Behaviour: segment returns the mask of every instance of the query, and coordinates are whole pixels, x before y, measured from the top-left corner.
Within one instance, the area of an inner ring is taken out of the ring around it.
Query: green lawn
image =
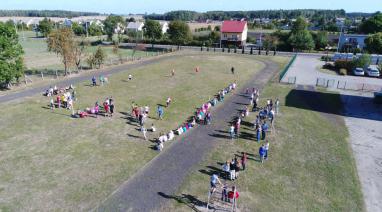
[[[173,103],[169,109],[165,109],[164,120],[149,119],[147,125],[155,124],[159,130],[154,134],[149,134],[149,138],[157,137],[160,131],[173,129],[191,115],[197,106],[206,101],[216,92],[236,79],[240,85],[264,66],[254,58],[266,58],[250,56],[190,53],[190,55],[179,55],[162,62],[128,71],[133,74],[133,81],[127,81],[128,73],[121,73],[109,76],[110,85],[90,88],[90,81],[76,85],[79,102],[75,103],[75,108],[91,107],[97,101],[102,101],[109,96],[114,97],[117,111],[113,118],[97,117],[99,118],[71,119],[69,110],[57,109],[52,112],[46,108],[49,98],[38,95],[19,101],[1,104],[0,135],[0,210],[22,211],[27,210],[54,210],[75,211],[92,209],[158,153],[149,148],[153,145],[150,141],[144,141],[136,126],[129,124],[125,114],[130,111],[131,102],[134,101],[140,105],[149,105],[151,109],[150,117],[155,117],[156,104],[163,103],[168,96],[172,97]],[[230,66],[235,66],[236,70],[240,71],[240,75],[234,77],[230,72]],[[289,58],[271,57],[276,61],[285,63]],[[201,70],[197,75],[193,71],[197,64]],[[176,72],[175,78],[168,76],[173,68]]]
[[[24,55],[24,59],[27,69],[31,69],[44,70],[46,69],[51,70],[63,70],[64,68],[60,58],[55,54],[47,51],[47,46],[45,38],[35,38],[36,34],[31,31],[26,31],[24,32],[19,32],[19,39],[25,53]],[[117,60],[120,54],[125,60],[128,56],[130,59],[133,55],[133,50],[120,48],[118,55],[113,53],[111,46],[102,46],[107,56],[107,60],[106,63],[110,63],[110,59]],[[151,56],[155,53],[151,52],[141,51],[136,51],[133,57],[144,57]],[[84,57],[96,50],[97,46],[90,46],[85,49]],[[93,41],[99,37],[90,37],[86,40]],[[87,65],[84,59],[84,66],[88,66]]]
[[[235,181],[241,195],[238,203],[240,211],[364,211],[364,204],[354,161],[348,141],[348,133],[342,118],[329,115],[324,116],[317,112],[310,110],[305,100],[295,95],[288,95],[294,88],[276,83],[271,83],[264,89],[260,100],[263,106],[267,98],[280,98],[281,104],[281,114],[276,119],[275,125],[276,129],[268,138],[270,145],[269,160],[262,164],[257,161],[260,144],[255,142],[253,130],[245,122],[254,122],[255,114],[251,113],[250,117],[244,120],[242,132],[251,139],[240,139],[234,142],[223,138],[217,148],[207,157],[203,163],[195,168],[181,188],[169,207],[173,210],[180,211],[190,211],[190,207],[195,207],[194,203],[207,202],[207,194],[209,187],[209,176],[202,170],[221,169],[220,163],[232,158],[243,151],[251,154],[246,171],[240,173],[239,179]],[[320,100],[325,104],[331,104],[332,112],[337,112],[341,105],[339,95],[327,95]],[[285,106],[287,95],[289,101],[302,107]],[[193,198],[184,198],[188,194]]]

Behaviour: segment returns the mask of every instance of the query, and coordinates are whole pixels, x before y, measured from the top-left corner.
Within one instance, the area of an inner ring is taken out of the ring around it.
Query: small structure
[[[162,34],[165,34],[169,28],[168,22],[164,21],[160,21],[159,23],[160,23],[162,31]]]
[[[248,29],[247,25],[247,21],[223,21],[221,29],[221,46],[229,46],[231,45],[241,47],[245,45],[247,38]]]
[[[365,45],[365,40],[368,36],[369,35],[357,34],[341,34],[339,38],[338,49],[341,50],[349,52],[352,52],[353,49],[364,49]]]
[[[143,29],[144,23],[142,22],[129,22],[126,28],[126,30],[132,32],[130,31],[137,32],[142,31]]]

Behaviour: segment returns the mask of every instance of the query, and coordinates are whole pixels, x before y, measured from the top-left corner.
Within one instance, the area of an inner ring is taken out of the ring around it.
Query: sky
[[[214,10],[253,10],[276,9],[344,9],[348,12],[375,12],[382,9],[382,0],[363,0],[361,1],[355,0],[271,0],[0,0],[0,9],[20,9],[24,10],[29,9],[44,10],[42,9],[53,10],[66,10],[90,12],[110,13],[119,14],[127,14],[162,13],[174,10],[190,10],[202,12]]]

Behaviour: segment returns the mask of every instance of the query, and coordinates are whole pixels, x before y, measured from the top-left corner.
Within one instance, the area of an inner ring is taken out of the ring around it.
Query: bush
[[[347,69],[342,68],[339,70],[339,74],[342,75],[347,75]]]
[[[348,70],[349,71],[353,70],[355,67],[355,65],[353,61],[340,60],[336,60],[338,61],[335,61],[335,66],[337,70],[344,69]]]

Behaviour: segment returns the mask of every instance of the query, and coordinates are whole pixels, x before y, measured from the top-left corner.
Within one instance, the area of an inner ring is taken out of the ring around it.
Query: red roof
[[[242,33],[240,32],[243,32],[245,27],[247,23],[246,21],[223,21],[221,32]]]

